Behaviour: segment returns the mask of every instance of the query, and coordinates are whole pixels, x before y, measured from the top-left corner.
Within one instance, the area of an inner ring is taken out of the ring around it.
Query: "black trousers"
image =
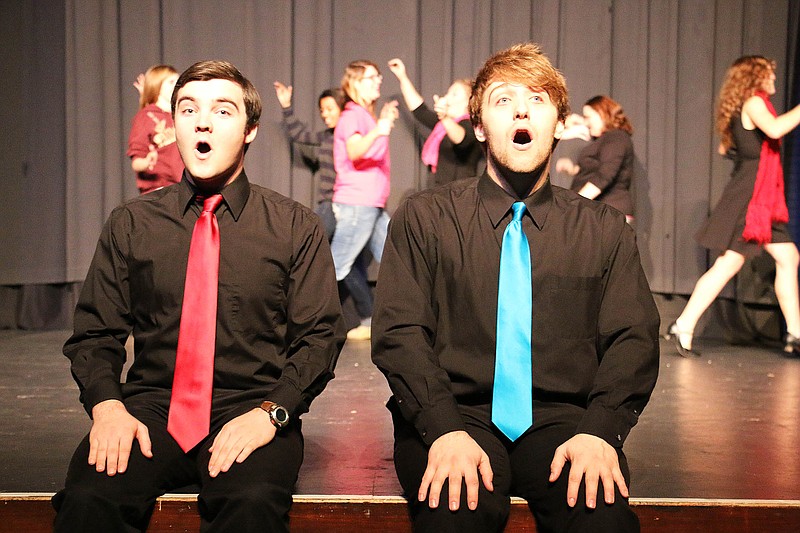
[[[467,431],[489,456],[493,474],[494,492],[487,491],[481,481],[477,509],[471,512],[466,505],[466,485],[462,482],[460,509],[453,513],[447,506],[448,483],[444,484],[437,509],[429,509],[427,501],[417,502],[417,493],[427,464],[428,447],[420,438],[416,428],[402,417],[392,399],[388,406],[392,413],[395,431],[394,459],[399,480],[409,501],[409,509],[415,532],[457,533],[502,531],[509,514],[511,494],[526,499],[535,518],[538,532],[597,532],[634,533],[640,530],[638,518],[615,486],[615,504],[604,504],[602,482],[599,487],[596,510],[585,507],[585,484],[581,484],[578,502],[574,508],[568,507],[566,498],[570,463],[566,464],[557,482],[549,483],[550,466],[556,448],[572,437],[585,410],[573,405],[534,402],[534,427],[512,444],[490,423],[490,406],[461,406],[460,410],[467,426]],[[622,472],[628,484],[630,479],[627,462],[622,450],[617,449]]]
[[[292,500],[292,493],[303,457],[303,440],[299,420],[278,432],[271,443],[254,451],[242,464],[234,463],[229,471],[212,478],[208,474],[209,448],[224,423],[242,413],[242,409],[215,420],[211,434],[188,453],[184,453],[166,430],[167,412],[165,408],[155,405],[130,404],[126,401],[129,412],[147,426],[152,444],[153,459],[144,458],[135,440],[126,473],[111,476],[98,472],[87,463],[89,450],[88,436],[81,442],[71,460],[64,488],[52,498],[57,514],[53,530],[63,532],[138,532],[146,530],[157,497],[171,490],[193,484],[200,484],[198,503],[202,532],[289,532],[288,515]]]

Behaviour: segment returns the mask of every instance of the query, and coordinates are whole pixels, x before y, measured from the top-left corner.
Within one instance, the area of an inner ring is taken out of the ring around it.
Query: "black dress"
[[[428,186],[436,186],[451,182],[459,179],[478,176],[479,165],[483,160],[483,151],[480,143],[475,136],[473,128],[469,118],[459,122],[460,127],[464,128],[465,136],[461,143],[455,145],[446,134],[439,147],[439,156],[437,170],[434,174],[429,167]],[[416,120],[432,130],[439,121],[437,114],[424,103],[411,112]]]
[[[630,216],[634,215],[633,199],[630,190],[633,182],[635,156],[630,134],[620,129],[612,129],[606,131],[582,149],[578,158],[579,172],[575,177],[570,188],[576,192],[580,191],[586,183],[590,182],[602,191],[594,200],[610,205],[625,214]]]
[[[735,150],[734,163],[731,179],[726,186],[720,199],[703,227],[696,236],[697,241],[705,248],[722,252],[729,249],[750,257],[758,255],[761,251],[761,246],[755,243],[744,241],[742,237],[748,205],[752,197],[756,178],[764,134],[758,129],[746,130],[742,124],[741,117],[732,117],[732,133]],[[785,223],[772,223],[772,243],[793,242]]]

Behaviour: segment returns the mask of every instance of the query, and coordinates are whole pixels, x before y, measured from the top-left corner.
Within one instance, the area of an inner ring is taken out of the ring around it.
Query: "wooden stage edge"
[[[631,498],[631,503],[640,518],[643,533],[665,533],[698,532],[711,533],[734,532],[749,533],[795,531],[800,530],[800,500],[696,499]],[[301,533],[371,531],[386,533],[411,533],[410,524],[406,513],[405,500],[398,496],[342,495],[296,495],[291,513],[291,531]],[[35,533],[51,531],[54,512],[50,504],[51,493],[0,493],[0,532],[22,531]],[[199,528],[195,494],[168,494],[159,498],[148,529],[148,533],[177,532],[197,532]],[[505,533],[536,533],[535,524],[524,500],[512,497],[512,507]]]

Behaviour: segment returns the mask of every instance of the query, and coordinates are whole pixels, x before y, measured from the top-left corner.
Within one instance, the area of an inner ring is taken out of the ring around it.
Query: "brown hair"
[[[245,133],[249,132],[259,124],[262,108],[260,95],[252,83],[232,64],[226,61],[211,60],[197,62],[184,71],[177,80],[172,96],[171,103],[172,113],[174,117],[178,92],[180,88],[193,81],[207,81],[217,79],[227,80],[237,84],[242,88],[247,120]]]
[[[584,105],[590,107],[599,114],[603,121],[605,130],[619,129],[624,131],[630,135],[633,133],[633,128],[621,105],[611,98],[605,95],[598,95],[589,99]]]
[[[563,121],[569,113],[568,94],[564,77],[541,51],[538,45],[531,43],[521,43],[496,53],[488,59],[479,72],[473,85],[469,105],[470,117],[474,126],[480,126],[484,93],[490,84],[499,80],[515,83],[547,92],[558,112],[558,120]]]
[[[372,113],[374,103],[366,103],[355,88],[355,82],[363,79],[366,69],[371,66],[377,71],[380,76],[380,70],[374,62],[367,60],[356,60],[348,64],[341,81],[341,87],[345,95],[345,102],[352,101],[366,108]]]
[[[721,143],[726,151],[733,146],[733,142],[730,125],[733,117],[740,114],[744,102],[758,91],[763,89],[763,84],[775,70],[776,61],[757,55],[739,57],[727,71],[722,87],[719,94],[716,115],[716,128],[721,137]]]
[[[168,77],[178,73],[176,69],[170,65],[156,65],[151,67],[145,72],[142,90],[139,101],[139,108],[141,109],[150,104],[155,104],[158,100],[162,83]]]

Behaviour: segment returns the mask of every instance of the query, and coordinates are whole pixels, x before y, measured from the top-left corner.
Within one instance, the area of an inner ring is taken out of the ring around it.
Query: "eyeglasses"
[[[379,74],[374,74],[376,75],[366,76],[362,77],[362,80],[368,80],[381,82],[383,80],[383,76]]]

